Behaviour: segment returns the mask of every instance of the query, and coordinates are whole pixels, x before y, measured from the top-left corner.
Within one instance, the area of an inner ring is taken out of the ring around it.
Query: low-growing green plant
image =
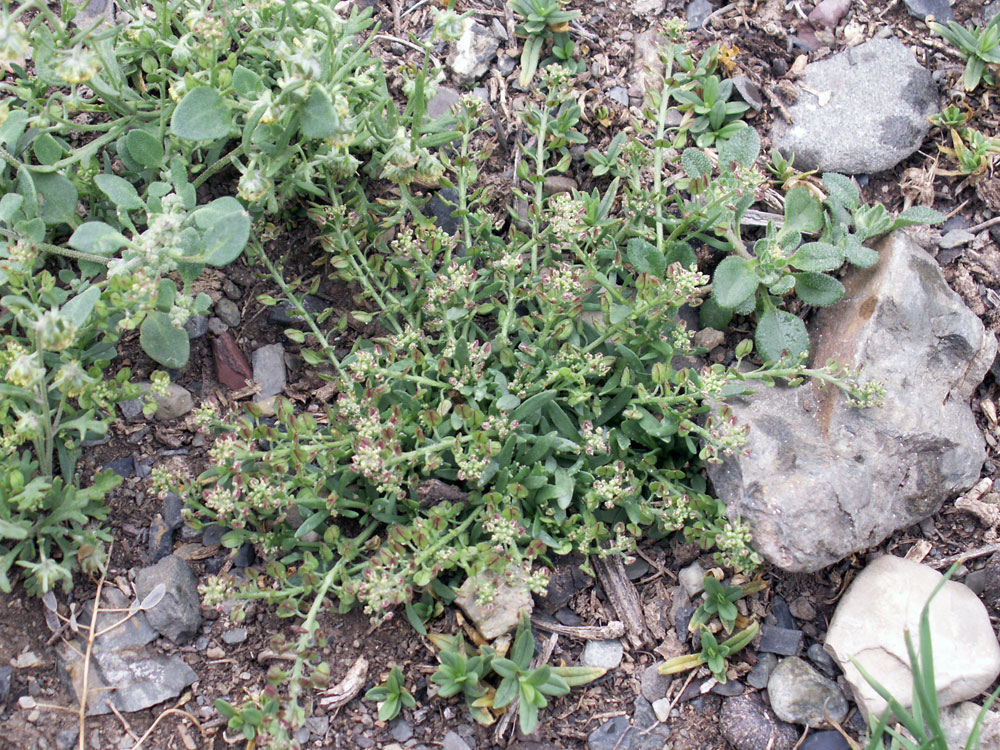
[[[982,81],[990,86],[994,86],[994,76],[992,68],[1000,64],[1000,17],[995,16],[985,26],[967,29],[955,21],[948,21],[946,26],[932,20],[928,25],[931,30],[941,36],[956,48],[961,56],[967,60],[963,78],[963,84],[966,91],[973,91]]]
[[[483,646],[474,654],[461,636],[432,635],[431,640],[438,649],[439,668],[432,677],[432,681],[440,685],[439,696],[446,697],[462,694],[472,716],[478,723],[489,726],[496,720],[496,715],[503,712],[517,700],[519,724],[522,733],[529,734],[536,730],[539,720],[539,711],[547,705],[547,697],[567,694],[572,687],[584,685],[603,676],[607,670],[591,667],[553,667],[546,664],[531,668],[535,650],[534,639],[528,617],[523,614],[509,657],[501,657],[490,646]],[[489,680],[490,674],[500,678],[496,686]]]
[[[893,750],[949,750],[949,745],[942,725],[935,678],[930,620],[930,603],[958,568],[958,563],[954,563],[933,590],[921,611],[919,623],[918,648],[914,646],[909,630],[903,631],[910,662],[913,687],[911,709],[907,710],[882,684],[852,657],[851,661],[863,677],[887,703],[887,708],[869,729],[866,750],[883,750],[887,738]],[[963,746],[964,750],[977,750],[980,745],[980,735],[985,718],[1000,694],[1000,686],[986,700]],[[900,725],[908,732],[908,737],[900,731]]]
[[[693,632],[698,630],[702,625],[706,624],[714,617],[718,617],[726,633],[731,634],[739,615],[735,602],[741,598],[764,588],[763,582],[759,579],[743,585],[731,585],[725,586],[713,575],[707,574],[703,580],[704,594],[703,599],[690,619],[688,629]]]
[[[415,700],[412,694],[405,688],[405,681],[399,667],[394,665],[386,679],[382,684],[368,690],[365,695],[366,700],[378,702],[378,720],[383,721],[390,721],[398,716],[403,707],[411,708],[415,707]]]
[[[724,685],[727,681],[728,658],[748,645],[758,633],[759,625],[755,620],[747,627],[720,643],[709,629],[702,626],[700,635],[701,647],[697,653],[671,658],[658,667],[659,674],[668,675],[704,666],[709,668],[715,680]]]
[[[682,88],[673,91],[673,97],[678,103],[678,109],[686,114],[678,128],[682,132],[690,132],[694,137],[694,142],[697,147],[704,148],[712,146],[717,140],[730,138],[739,129],[746,126],[739,118],[749,109],[749,105],[740,101],[730,101],[734,89],[731,79],[720,79],[714,75],[708,75],[699,80],[696,88],[689,90]]]
[[[587,164],[591,166],[594,177],[600,177],[607,175],[614,177],[623,177],[626,173],[620,163],[626,141],[626,131],[621,131],[612,138],[606,153],[602,153],[593,148],[586,151],[583,157]]]
[[[788,356],[793,360],[807,354],[811,345],[802,319],[780,308],[781,298],[792,293],[811,306],[827,306],[839,301],[844,293],[844,286],[830,274],[847,263],[864,268],[877,262],[877,253],[862,243],[906,225],[943,222],[944,216],[932,209],[916,205],[894,217],[880,204],[862,206],[858,189],[849,178],[828,172],[822,178],[829,195],[821,202],[807,186],[794,187],[785,195],[784,220],[780,227],[771,222],[767,225],[764,236],[754,242],[752,252],[744,247],[736,216],[730,218],[728,227],[721,229],[731,240],[731,255],[723,259],[714,272],[712,298],[701,310],[702,322],[715,328],[725,328],[733,314],[757,314],[755,341],[764,360],[775,361]],[[684,164],[690,176],[706,177],[709,168],[700,157],[700,152],[685,153]],[[720,164],[726,156],[726,148],[720,145]],[[744,159],[741,164],[753,163]]]
[[[988,137],[978,130],[970,127],[951,128],[950,132],[952,147],[938,145],[940,151],[947,154],[957,162],[958,170],[954,172],[938,170],[937,174],[952,175],[982,175],[992,168],[1000,151],[1000,139]]]
[[[562,0],[509,0],[509,6],[513,12],[521,16],[523,20],[516,28],[517,36],[525,38],[520,61],[521,71],[519,75],[520,86],[526,86],[532,81],[539,66],[543,49],[547,40],[553,39],[553,58],[564,65],[572,61],[574,46],[568,34],[569,22],[580,15],[579,11],[570,11],[564,10],[566,2]]]

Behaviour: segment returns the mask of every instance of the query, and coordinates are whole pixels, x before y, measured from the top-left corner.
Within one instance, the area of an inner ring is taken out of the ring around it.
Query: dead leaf
[[[932,548],[932,544],[928,540],[922,539],[916,542],[907,552],[904,559],[919,563],[925,558]]]
[[[345,705],[359,694],[365,683],[368,671],[368,661],[360,655],[341,681],[329,689],[322,691],[319,705],[335,708]]]

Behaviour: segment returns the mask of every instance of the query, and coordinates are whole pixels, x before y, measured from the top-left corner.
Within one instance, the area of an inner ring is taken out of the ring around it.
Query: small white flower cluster
[[[585,207],[581,201],[573,198],[570,193],[560,193],[549,199],[549,226],[554,235],[555,242],[560,244],[576,238],[580,231],[585,213]]]
[[[750,429],[749,424],[740,424],[728,406],[723,406],[718,413],[710,416],[704,427],[704,433],[707,438],[699,454],[701,459],[710,463],[717,463],[721,461],[720,455],[737,451],[744,447],[747,441]]]
[[[764,562],[761,555],[753,549],[751,532],[748,524],[741,520],[733,522],[727,521],[720,532],[715,537],[715,544],[718,550],[716,557],[722,564],[735,570],[746,571],[754,570]]]
[[[498,552],[502,552],[504,548],[514,545],[523,534],[524,530],[518,521],[499,512],[494,512],[486,517],[483,521],[483,530],[489,534]]]
[[[492,415],[486,418],[482,423],[479,428],[483,433],[495,435],[499,441],[503,441],[520,426],[520,421],[509,419],[509,414],[505,412],[501,415]]]
[[[466,296],[466,292],[470,289],[478,275],[477,270],[469,263],[460,264],[453,260],[444,272],[437,274],[427,287],[424,308],[428,313],[442,313],[461,297]],[[465,301],[465,306],[471,308],[475,304],[470,298]]]
[[[571,310],[579,304],[587,288],[583,282],[584,270],[577,266],[563,262],[556,266],[544,268],[540,273],[541,283],[538,289],[538,296],[559,309],[566,311]]]
[[[583,420],[581,434],[584,441],[583,448],[586,455],[590,456],[599,455],[605,455],[609,453],[608,430],[604,428],[596,428],[590,420]]]
[[[499,277],[504,278],[516,276],[523,268],[525,259],[523,254],[513,251],[511,251],[498,256],[493,260],[492,267]]]
[[[84,371],[78,360],[72,359],[61,364],[52,384],[63,394],[70,398],[76,398],[97,384],[98,380]]]
[[[29,352],[26,347],[13,340],[7,340],[6,349],[0,364],[5,364],[4,380],[12,385],[22,388],[30,388],[41,382],[45,374],[40,352]]]
[[[633,471],[627,469],[623,461],[619,460],[613,464],[598,468],[599,477],[595,479],[590,489],[586,494],[585,499],[587,506],[591,511],[602,507],[609,510],[619,506],[623,502],[633,497],[639,491]]]
[[[457,476],[459,480],[477,484],[480,480],[491,459],[485,450],[478,444],[473,444],[463,447],[457,443],[452,448],[455,461],[459,469]]]
[[[215,512],[219,517],[228,518],[232,516],[237,508],[237,503],[239,499],[239,490],[235,491],[216,485],[203,493],[203,497],[206,508]]]

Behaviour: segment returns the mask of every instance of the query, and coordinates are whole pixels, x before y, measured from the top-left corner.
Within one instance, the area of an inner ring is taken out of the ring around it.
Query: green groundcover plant
[[[196,420],[215,435],[208,469],[196,478],[155,473],[156,489],[177,489],[189,502],[189,523],[223,523],[226,547],[254,543],[265,564],[253,579],[217,576],[203,587],[207,604],[238,597],[272,601],[282,616],[302,616],[292,667],[272,670],[266,692],[224,712],[261,745],[288,746],[306,714],[302,691],[323,684],[331,671],[317,656],[317,617],[330,599],[384,621],[401,606],[420,628],[467,576],[490,574],[476,596],[488,604],[504,582],[542,591],[558,556],[628,554],[641,536],[681,533],[739,571],[759,565],[745,525],[707,493],[702,466],[744,446],[746,434],[723,401],[759,387],[812,378],[865,408],[879,403],[882,390],[835,365],[807,366],[805,325],[782,306],[793,292],[810,305],[837,299],[834,271],[846,261],[865,266],[875,258],[861,243],[896,226],[941,218],[930,211],[893,217],[881,206],[863,206],[851,180],[827,174],[825,199],[790,190],[781,226],[773,225],[747,249],[741,219],[766,184],[757,164],[760,144],[718,73],[718,49],[693,58],[670,23],[662,86],[653,89],[633,137],[589,158],[599,179],[591,191],[549,195],[546,183],[572,165],[571,147],[587,143],[571,72],[553,60],[532,73],[541,86],[520,116],[528,139],[519,143],[514,197],[527,211],[498,217],[479,175],[489,153],[484,104],[467,95],[446,118],[423,122],[440,71],[428,69],[432,43],[453,36],[463,19],[440,11],[421,66],[400,66],[403,102],[390,97],[384,69],[368,51],[369,14],[342,15],[326,2],[123,3],[125,23],[106,29],[77,29],[71,2],[57,14],[41,0],[32,0],[0,13],[0,59],[14,74],[0,83],[0,284],[4,402],[0,418],[7,470],[0,485],[0,587],[13,564],[26,569],[39,591],[70,581],[74,563],[92,569],[100,557],[102,497],[114,480],[103,474],[82,490],[73,469],[80,443],[105,434],[115,400],[133,393],[126,373],[103,379],[122,334],[138,328],[140,345],[159,365],[182,369],[189,357],[185,320],[209,307],[193,285],[206,266],[223,267],[248,251],[280,291],[259,301],[292,305],[300,324],[285,331],[307,364],[331,383],[327,410],[299,412],[280,399],[272,419],[252,405],[241,416],[200,409]],[[337,319],[308,313],[301,300],[321,279],[294,281],[265,247],[289,222],[313,221],[324,267],[359,290],[357,309]],[[732,366],[704,364],[682,313],[687,306],[722,328],[737,314],[756,324],[756,341],[740,341]],[[524,645],[510,664],[496,659],[500,710],[520,695],[528,722],[563,683],[528,667]],[[544,4],[521,8],[534,59],[551,33],[555,60],[568,61],[570,11]],[[454,187],[457,232],[446,234],[426,214],[427,189]],[[707,640],[705,654],[714,671],[743,643]],[[722,258],[713,278],[698,269],[696,249]],[[368,335],[353,341],[343,334],[349,322],[372,324]],[[716,604],[730,622],[725,590]],[[404,702],[400,677],[389,694]]]

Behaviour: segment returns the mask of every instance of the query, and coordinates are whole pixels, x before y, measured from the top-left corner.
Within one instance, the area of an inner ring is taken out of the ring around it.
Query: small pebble
[[[806,654],[808,658],[816,668],[825,675],[832,678],[837,674],[838,670],[834,661],[830,655],[825,651],[820,643],[813,643],[807,650]]]
[[[222,292],[231,300],[239,300],[242,296],[242,291],[236,284],[229,279],[224,279],[222,286]]]
[[[208,329],[213,335],[220,336],[228,330],[229,326],[216,316],[212,316],[208,322]]]
[[[751,670],[746,679],[748,684],[757,689],[763,689],[767,686],[767,682],[771,673],[778,662],[778,657],[774,654],[764,652],[758,655],[758,662]]]
[[[655,710],[656,702],[664,698],[673,678],[669,675],[664,675],[659,672],[658,665],[655,664],[645,668],[641,675],[640,684],[640,691],[642,696],[653,705]]]
[[[215,313],[217,317],[230,327],[236,327],[240,325],[241,319],[239,308],[234,302],[226,298],[220,298],[215,306]]]
[[[596,640],[588,641],[580,658],[580,662],[582,666],[596,667],[610,670],[616,668],[621,662],[624,650],[621,640],[614,640]]]
[[[225,650],[218,646],[214,646],[209,648],[205,651],[206,658],[211,659],[220,659],[225,658],[226,654]]]
[[[242,627],[237,627],[223,633],[221,637],[224,642],[230,645],[233,645],[245,642],[248,636],[247,629]]]
[[[805,622],[812,622],[816,617],[816,609],[810,600],[804,596],[799,596],[789,604],[789,610],[794,617],[800,621]]]
[[[758,647],[758,651],[790,656],[796,655],[802,647],[803,631],[764,624],[760,629],[761,637]]]
[[[678,573],[678,580],[681,585],[689,597],[693,600],[696,596],[704,591],[704,586],[703,584],[706,573],[703,567],[699,563],[695,562],[690,565],[682,569]]]

